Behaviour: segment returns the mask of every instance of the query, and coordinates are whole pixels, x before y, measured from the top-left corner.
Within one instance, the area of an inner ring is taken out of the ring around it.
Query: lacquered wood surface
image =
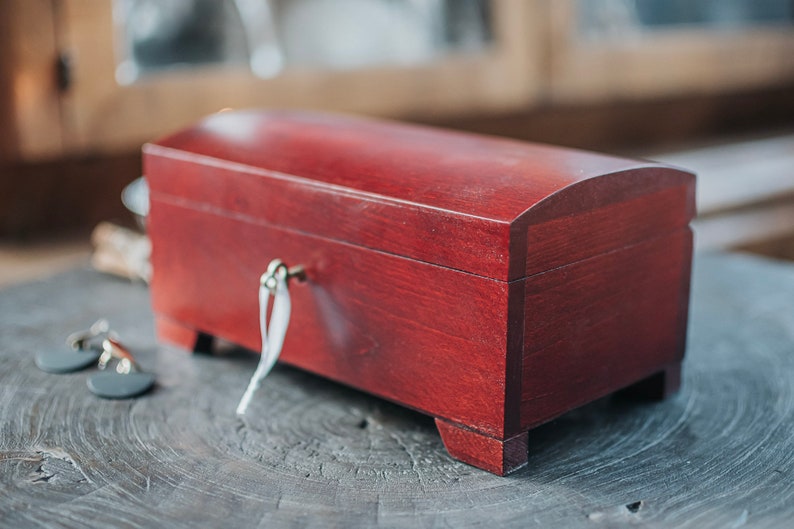
[[[289,366],[277,366],[263,384],[243,421],[234,416],[235,407],[259,358],[255,354],[187,355],[156,344],[147,289],[84,269],[0,292],[0,526],[18,529],[45,527],[77,528],[314,527],[426,527],[573,528],[615,527],[666,528],[786,528],[794,513],[794,265],[743,256],[696,257],[689,342],[680,393],[660,403],[634,403],[615,398],[603,399],[529,432],[529,465],[505,479],[453,460],[445,450],[432,419]],[[35,352],[62,344],[64,337],[101,317],[106,317],[144,369],[156,373],[157,385],[150,395],[127,401],[102,401],[84,386],[89,372],[58,376],[40,372],[33,363]]]
[[[507,313],[507,283],[322,239],[164,203],[153,204],[149,221],[153,246],[152,300],[155,313],[164,319],[259,351],[260,347],[258,292],[260,277],[273,257],[306,267],[307,282],[291,282],[292,314],[281,358],[285,362],[437,416],[498,436],[503,435]],[[185,338],[170,334],[162,337],[183,344]]]
[[[530,427],[673,366],[683,356],[691,244],[688,224],[694,213],[694,176],[665,166],[564,149],[391,123],[321,115],[277,112],[239,112],[220,114],[145,148],[145,165],[152,192],[149,228],[153,245],[153,302],[162,339],[193,349],[200,335],[219,337],[255,350],[259,348],[257,281],[273,258],[306,268],[307,283],[293,283],[293,317],[281,358],[286,362],[427,413],[446,424],[445,440],[458,458],[501,474],[526,464],[526,456],[516,457],[517,438]]]
[[[586,152],[415,125],[338,115],[287,111],[251,111],[215,113],[193,127],[155,142],[160,146],[173,151],[211,158],[217,163],[250,167],[287,178],[291,176],[331,187],[347,189],[438,209],[509,223],[534,204],[567,185],[592,177],[645,165],[651,167],[659,165]],[[195,187],[188,196],[202,194],[206,191]],[[181,197],[187,191],[180,186],[178,190]]]
[[[206,210],[217,210],[271,224],[503,280],[521,279],[526,272],[510,264],[526,252],[526,211],[566,188],[567,209],[588,202],[591,209],[669,188],[691,185],[691,174],[650,162],[623,159],[589,152],[398,123],[331,115],[280,111],[240,111],[214,114],[195,126],[145,147],[144,163],[154,199],[175,200]],[[692,213],[692,203],[683,201],[664,216],[647,215],[641,219],[651,227],[668,231],[687,223]],[[627,177],[580,188],[573,185],[601,175],[629,173]],[[626,245],[620,238],[612,237],[613,249]],[[661,225],[669,219],[673,225]]]
[[[689,289],[692,235],[688,227],[674,233],[528,278],[525,283],[525,332],[522,356],[522,385],[519,429],[535,426],[566,411],[643,379],[671,365],[677,365],[684,355]]]
[[[656,238],[664,236],[688,226],[695,214],[695,183],[692,175],[682,172],[675,174],[669,170],[640,169],[591,179],[551,196],[525,213],[517,224],[526,227],[526,252],[516,252],[515,257],[526,255],[526,262],[514,263],[516,276],[522,269],[525,276],[530,276]]]
[[[435,423],[445,447],[451,456],[472,465],[500,476],[504,476],[525,466],[528,462],[528,432],[524,431],[507,439],[496,439],[472,430],[464,426],[451,424],[441,419],[436,419]]]

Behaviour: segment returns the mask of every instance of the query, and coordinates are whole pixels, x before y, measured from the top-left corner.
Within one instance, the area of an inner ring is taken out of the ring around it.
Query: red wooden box
[[[307,113],[250,111],[221,113],[144,148],[145,171],[151,188],[152,294],[159,338],[193,350],[204,336],[220,337],[254,350],[260,349],[257,291],[260,276],[273,258],[306,268],[307,281],[290,283],[293,311],[281,360],[434,416],[447,450],[457,459],[501,475],[527,463],[528,430],[585,403],[632,384],[659,399],[677,388],[685,343],[692,242],[689,224],[694,212],[694,175],[672,167],[579,151],[395,123]]]

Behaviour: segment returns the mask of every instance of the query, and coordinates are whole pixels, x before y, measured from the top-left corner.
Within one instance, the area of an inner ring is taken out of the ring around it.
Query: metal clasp
[[[305,269],[303,265],[298,265],[289,267],[279,259],[275,259],[270,262],[266,271],[260,278],[260,284],[265,287],[273,293],[275,293],[279,278],[288,281],[293,278],[303,282],[306,278]]]
[[[120,374],[128,374],[134,372],[139,372],[140,370],[131,353],[122,345],[117,341],[111,338],[106,338],[102,343],[103,351],[98,362],[98,368],[102,370],[106,369],[110,361],[115,359],[117,363],[115,371]]]
[[[75,350],[101,349],[101,341],[109,337],[117,340],[116,334],[110,329],[108,321],[105,318],[97,320],[89,329],[83,331],[79,331],[71,334],[67,337],[66,341],[69,347]]]

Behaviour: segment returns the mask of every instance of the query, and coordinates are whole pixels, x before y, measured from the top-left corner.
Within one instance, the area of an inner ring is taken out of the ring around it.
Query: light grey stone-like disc
[[[88,387],[91,392],[100,397],[112,399],[122,399],[134,397],[142,394],[149,390],[153,385],[156,377],[150,373],[135,372],[127,374],[121,374],[113,372],[101,372],[90,376],[87,380]]]
[[[59,374],[67,373],[81,370],[97,362],[100,355],[98,351],[88,351],[64,349],[37,353],[34,358],[36,366],[43,371],[50,373]]]

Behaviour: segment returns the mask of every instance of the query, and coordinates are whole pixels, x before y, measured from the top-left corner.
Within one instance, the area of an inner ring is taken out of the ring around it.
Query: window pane
[[[577,10],[580,33],[589,36],[597,36],[685,26],[697,26],[705,28],[741,28],[762,25],[789,25],[794,23],[794,1],[790,0],[577,0]]]
[[[167,70],[205,65],[236,65],[250,68],[256,74],[263,77],[275,75],[283,68],[291,66],[337,68],[352,68],[383,64],[414,64],[432,60],[447,52],[478,52],[491,41],[489,1],[482,0],[115,0],[114,7],[119,48],[118,81],[125,84]]]

